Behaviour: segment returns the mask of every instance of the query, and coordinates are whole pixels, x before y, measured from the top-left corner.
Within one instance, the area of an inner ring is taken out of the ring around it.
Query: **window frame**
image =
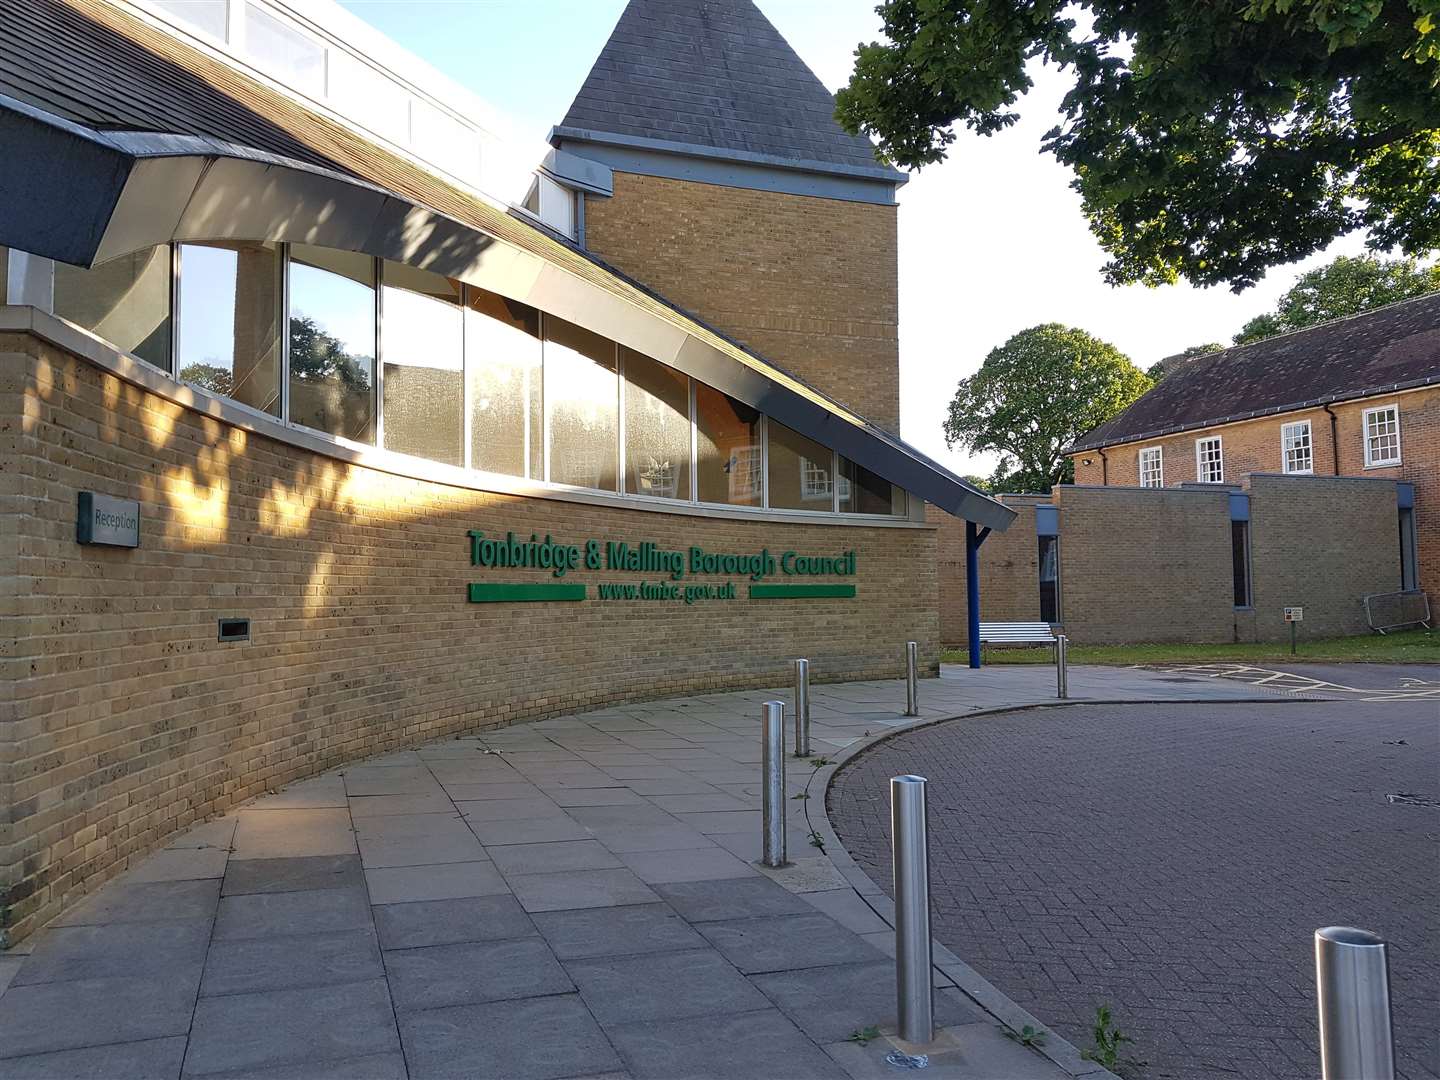
[[[1307,418],[1299,420],[1281,423],[1281,457],[1282,473],[1288,475],[1314,475],[1314,450],[1313,425],[1311,420]],[[1306,468],[1291,468],[1291,453],[1294,448],[1290,442],[1292,429],[1304,428],[1304,444],[1308,464]]]
[[[1137,475],[1140,488],[1164,488],[1164,463],[1163,446],[1156,445],[1140,448],[1137,453]],[[1146,483],[1146,456],[1153,453],[1155,457],[1155,483]]]
[[[1403,464],[1403,454],[1400,409],[1398,402],[1392,402],[1384,405],[1368,407],[1362,412],[1362,437],[1364,468],[1393,468]],[[1370,421],[1372,416],[1393,412],[1394,418],[1395,458],[1382,461],[1375,460],[1372,451],[1372,437],[1370,431]]]
[[[1196,477],[1198,483],[1213,484],[1224,484],[1224,456],[1223,437],[1218,434],[1195,439],[1195,450]],[[1205,460],[1203,446],[1212,442],[1216,449],[1215,463],[1218,475],[1213,479],[1206,478],[1204,468]]]

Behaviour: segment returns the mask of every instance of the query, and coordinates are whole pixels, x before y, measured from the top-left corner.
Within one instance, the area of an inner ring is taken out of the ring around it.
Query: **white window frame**
[[[1145,488],[1164,488],[1164,466],[1163,447],[1159,446],[1140,448],[1137,457],[1137,471],[1140,487]],[[1153,483],[1147,482],[1147,455],[1153,455],[1155,467]]]
[[[1314,471],[1314,446],[1312,422],[1308,419],[1283,423],[1281,429],[1282,470],[1284,474],[1301,475],[1312,475]],[[1304,450],[1306,464],[1304,468],[1292,467],[1292,454],[1301,449]]]
[[[1365,409],[1362,415],[1362,435],[1364,450],[1364,468],[1391,468],[1402,464],[1402,439],[1399,403],[1390,403]],[[1377,461],[1372,452],[1371,417],[1393,412],[1394,423],[1395,457]]]
[[[1221,436],[1215,435],[1195,440],[1195,458],[1197,483],[1224,483],[1224,463],[1223,440]],[[1216,453],[1215,457],[1216,475],[1212,478],[1206,476],[1204,450],[1207,444],[1214,443]]]

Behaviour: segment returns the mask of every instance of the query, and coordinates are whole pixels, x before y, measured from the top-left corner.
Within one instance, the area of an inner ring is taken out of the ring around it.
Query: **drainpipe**
[[[1108,459],[1104,450],[1099,448],[1098,452],[1102,460],[1102,486],[1108,486]]]
[[[1332,453],[1333,475],[1340,476],[1340,471],[1338,455],[1337,417],[1329,405],[1325,403],[1322,407],[1329,417]]]

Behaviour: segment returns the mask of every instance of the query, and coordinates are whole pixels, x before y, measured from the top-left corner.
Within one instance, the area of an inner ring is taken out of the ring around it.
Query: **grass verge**
[[[1094,646],[1071,643],[1068,654],[1070,663],[1124,666],[1155,663],[1258,662],[1331,662],[1440,663],[1440,629],[1311,640],[1305,640],[1302,630],[1295,657],[1290,655],[1288,642],[1205,644],[1149,644]],[[1053,664],[1053,649],[1046,647],[986,647],[984,652],[986,664]],[[965,663],[969,657],[964,650],[946,650],[941,659],[948,663]]]

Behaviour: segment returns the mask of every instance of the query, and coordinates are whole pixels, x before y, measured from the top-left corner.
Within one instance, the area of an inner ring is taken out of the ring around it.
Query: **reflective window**
[[[374,260],[366,255],[292,244],[290,267],[289,382],[291,422],[357,441],[373,443],[375,428],[374,378],[376,325]]]
[[[122,256],[88,270],[56,262],[54,278],[54,313],[90,331],[121,350],[133,354],[166,371],[171,371],[171,248],[165,245]]]
[[[469,289],[466,334],[466,359],[471,401],[471,468],[534,479],[543,479],[542,391],[540,317],[536,309],[479,288]]]
[[[1281,426],[1283,471],[1287,473],[1306,474],[1313,473],[1313,445],[1311,424],[1309,419],[1285,424]]]
[[[463,465],[464,383],[464,318],[461,283],[431,272],[387,261],[382,268],[381,327],[383,445],[388,449],[454,465]]]
[[[1196,456],[1197,480],[1203,483],[1223,483],[1223,452],[1221,436],[1195,440]]]
[[[321,45],[286,23],[247,3],[245,14],[245,49],[250,58],[259,66],[293,87],[316,96],[323,95],[325,87],[325,52]]]
[[[877,474],[842,456],[840,460],[839,495],[839,511],[846,513],[903,516],[907,511],[905,491]]]
[[[1378,408],[1366,409],[1363,414],[1365,442],[1364,447],[1364,460],[1366,467],[1399,464],[1401,459],[1398,407],[1392,405]]]
[[[769,470],[769,507],[778,509],[831,510],[834,486],[833,455],[830,449],[771,419],[768,424]]]
[[[1059,622],[1059,586],[1058,537],[1054,535],[1043,535],[1038,537],[1039,610],[1041,621],[1053,624]]]
[[[551,482],[610,491],[617,491],[618,431],[618,386],[615,344],[601,336],[557,318],[546,316],[544,362],[545,400],[549,446],[549,478]]]
[[[1250,537],[1248,520],[1231,521],[1232,538],[1232,557],[1234,606],[1238,608],[1250,607],[1251,603],[1250,560]]]
[[[696,383],[696,394],[698,499],[703,502],[760,507],[763,498],[760,412],[712,388]]]
[[[227,37],[227,0],[154,0],[158,7],[192,27],[207,33],[221,40]]]
[[[278,246],[255,241],[180,246],[180,287],[178,293],[178,378],[273,415],[280,416],[281,363],[280,314],[282,307],[282,271]]]
[[[625,420],[625,490],[629,493],[684,500],[690,499],[691,431],[689,413],[689,381],[686,376],[644,355],[622,347]]]

